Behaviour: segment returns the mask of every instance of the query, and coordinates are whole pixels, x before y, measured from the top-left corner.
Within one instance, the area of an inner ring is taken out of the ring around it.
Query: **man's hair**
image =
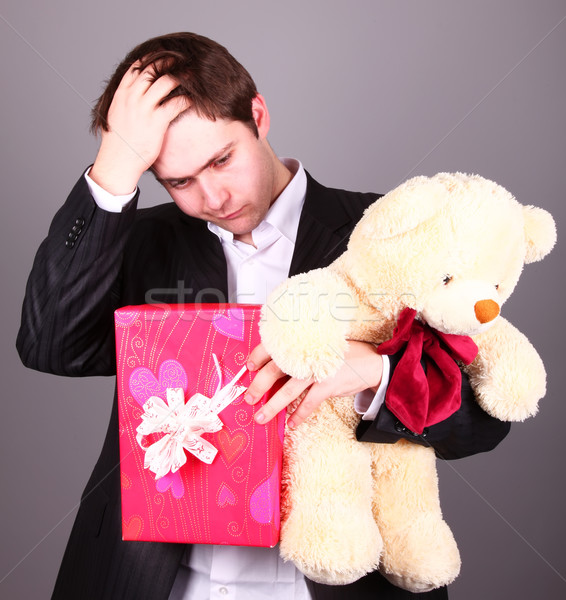
[[[140,72],[150,66],[153,71],[154,80],[165,74],[171,75],[179,82],[178,86],[164,98],[163,103],[176,96],[187,96],[190,100],[191,107],[197,115],[211,120],[224,119],[244,122],[257,135],[257,130],[252,112],[252,101],[257,94],[255,83],[246,69],[221,45],[205,37],[193,33],[179,32],[152,38],[134,48],[118,66],[106,85],[105,89],[92,110],[91,131],[96,134],[101,130],[108,131],[107,117],[110,106],[120,81],[133,63],[140,61]]]

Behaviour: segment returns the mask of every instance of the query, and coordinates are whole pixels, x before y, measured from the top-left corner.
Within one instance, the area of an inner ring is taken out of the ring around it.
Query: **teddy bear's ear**
[[[555,223],[553,218],[549,212],[541,208],[533,206],[524,206],[523,208],[525,235],[527,246],[525,261],[526,264],[540,260],[546,256],[552,249],[556,241],[557,236]]]
[[[444,179],[449,174],[438,174],[433,177],[418,176],[408,180],[388,193],[368,208],[353,235],[366,236],[374,240],[385,240],[406,233],[436,215],[449,200],[449,187]]]

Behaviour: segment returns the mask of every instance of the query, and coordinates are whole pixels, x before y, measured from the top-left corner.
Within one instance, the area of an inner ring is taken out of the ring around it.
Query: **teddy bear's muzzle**
[[[475,314],[479,322],[483,324],[489,322],[493,320],[498,316],[500,312],[500,307],[494,300],[488,299],[477,301],[474,307]]]

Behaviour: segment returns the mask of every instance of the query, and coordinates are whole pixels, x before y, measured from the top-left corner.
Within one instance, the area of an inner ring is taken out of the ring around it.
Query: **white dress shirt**
[[[250,600],[270,598],[274,600],[306,600],[310,598],[303,575],[290,563],[284,563],[277,548],[263,548],[194,544],[183,560],[168,600]],[[207,227],[220,238],[227,263],[229,303],[263,304],[272,290],[288,276],[307,185],[306,175],[301,163],[293,159],[281,159],[294,177],[270,208],[265,218],[251,233],[254,245],[235,240],[233,234],[209,222]],[[389,360],[384,356],[384,370],[380,387],[375,395],[369,390],[356,395],[355,407],[364,419],[374,419],[383,401],[389,377]],[[133,197],[135,193],[117,197],[111,195],[89,178],[87,172],[85,176],[95,201],[100,208],[118,213]]]

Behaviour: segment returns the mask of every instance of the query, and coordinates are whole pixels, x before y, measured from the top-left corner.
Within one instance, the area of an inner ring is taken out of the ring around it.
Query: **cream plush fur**
[[[398,316],[405,307],[415,308],[419,318],[442,332],[471,335],[480,348],[477,358],[467,370],[478,401],[488,413],[502,420],[522,420],[536,413],[538,400],[545,395],[545,372],[541,359],[526,337],[498,314],[515,287],[524,264],[542,259],[553,247],[557,233],[551,215],[540,208],[520,205],[503,187],[478,176],[442,173],[430,178],[418,177],[405,182],[369,207],[352,234],[347,251],[329,267],[293,277],[274,292],[264,308],[260,334],[265,347],[283,371],[294,377],[320,380],[334,374],[342,363],[349,339],[379,343],[391,337]],[[313,580],[333,584],[346,584],[377,568],[396,585],[419,593],[452,582],[459,573],[460,559],[456,542],[441,513],[434,450],[402,440],[394,444],[357,443],[354,432],[359,421],[351,398],[330,398],[300,427],[287,431],[283,483],[281,554]]]

